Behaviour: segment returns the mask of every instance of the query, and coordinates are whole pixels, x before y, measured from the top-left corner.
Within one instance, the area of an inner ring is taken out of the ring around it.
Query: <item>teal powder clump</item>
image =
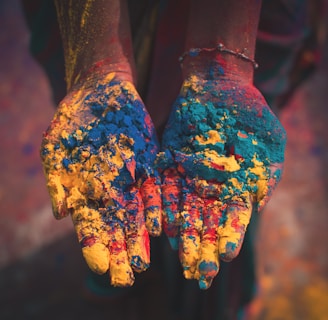
[[[260,177],[250,171],[261,163],[267,178],[271,175],[270,166],[274,164],[281,164],[284,160],[285,138],[285,132],[280,123],[272,112],[259,92],[253,86],[243,86],[237,83],[229,83],[213,81],[205,81],[197,86],[191,86],[180,94],[174,105],[174,110],[171,114],[163,139],[163,144],[165,152],[165,160],[160,160],[160,166],[164,167],[166,161],[168,165],[173,161],[183,167],[185,175],[193,179],[215,180],[223,184],[222,198],[227,199],[233,195],[237,195],[248,191],[253,193],[257,191],[256,182]],[[214,152],[217,156],[234,157],[240,166],[240,170],[229,172],[219,166],[210,166],[206,164],[208,151]],[[209,139],[210,130],[215,130],[219,135],[221,141],[213,143],[199,143],[199,136],[203,141]],[[237,188],[229,182],[232,178],[236,178],[243,186]],[[277,170],[274,175],[278,182],[280,178],[281,171]],[[254,164],[254,159],[259,162]]]

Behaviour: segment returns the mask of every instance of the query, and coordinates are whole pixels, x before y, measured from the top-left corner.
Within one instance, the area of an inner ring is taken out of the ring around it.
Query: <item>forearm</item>
[[[261,1],[257,0],[206,0],[202,1],[196,0],[191,0],[191,5],[187,38],[185,47],[187,52],[191,48],[215,48],[220,42],[227,48],[235,52],[243,52],[249,59],[241,59],[232,54],[226,53],[218,53],[218,51],[209,52],[203,51],[196,57],[186,57],[183,62],[183,70],[185,75],[192,71],[198,71],[199,68],[204,68],[204,61],[215,60],[222,61],[225,65],[227,71],[233,74],[239,73],[244,77],[252,80],[254,64],[250,61],[254,59],[256,36],[261,5]]]
[[[131,42],[129,21],[126,1],[114,0],[55,0],[59,25],[63,41],[64,49],[67,87],[69,89],[88,73],[89,70],[114,71],[121,72],[126,75],[127,80],[132,80],[134,73],[133,51]]]

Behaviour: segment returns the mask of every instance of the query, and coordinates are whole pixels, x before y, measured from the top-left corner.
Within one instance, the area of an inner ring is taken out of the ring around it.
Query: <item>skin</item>
[[[53,209],[56,218],[61,218],[70,214],[81,246],[83,255],[91,270],[102,275],[109,270],[111,282],[113,286],[125,286],[132,285],[134,280],[133,271],[141,272],[147,269],[150,262],[149,235],[158,236],[161,231],[161,213],[160,182],[157,172],[153,170],[153,162],[158,151],[156,136],[149,116],[132,83],[120,79],[118,74],[112,73],[99,79],[90,87],[70,92],[60,104],[52,122],[44,136],[41,153],[47,180],[47,185],[52,199]]]
[[[272,150],[272,144],[282,156],[285,146],[285,133],[280,123],[272,113],[261,95],[252,84],[253,74],[253,64],[230,54],[201,51],[198,55],[186,56],[182,63],[183,82],[180,93],[173,106],[162,138],[162,151],[158,160],[158,165],[162,173],[162,184],[164,219],[164,229],[173,248],[179,249],[179,255],[186,279],[198,279],[200,288],[207,289],[219,270],[219,259],[229,261],[236,257],[240,251],[253,209],[260,211],[268,200],[281,176],[283,156],[279,159],[274,159],[259,150]],[[185,52],[192,48],[214,48],[219,42],[236,52],[243,50],[250,59],[254,57],[256,33],[261,1],[221,1],[207,0],[202,2],[191,0]],[[241,143],[242,148],[253,150],[252,154],[237,155],[233,150],[238,134],[248,142],[252,136],[251,149]],[[271,120],[270,134],[277,140],[266,139],[264,112]],[[232,121],[213,120],[213,115],[222,108],[224,118]],[[230,130],[235,127],[241,130]]]
[[[128,286],[133,284],[133,271],[144,271],[149,265],[149,235],[159,235],[161,228],[161,204],[158,174],[153,163],[159,150],[153,124],[135,88],[135,70],[125,1],[112,0],[106,1],[85,0],[81,2],[56,0],[56,6],[65,50],[67,95],[60,105],[42,143],[42,158],[56,218],[71,214],[84,257],[90,268],[97,273],[109,271],[112,285]],[[171,110],[170,118],[163,134],[162,147],[156,166],[161,171],[164,214],[164,229],[173,247],[178,249],[186,279],[197,279],[201,289],[207,289],[219,270],[219,259],[230,261],[239,253],[253,208],[260,210],[267,201],[280,177],[283,159],[271,157],[273,144],[282,155],[285,143],[285,134],[279,122],[271,112],[260,93],[252,85],[253,65],[232,55],[203,51],[194,57],[186,56],[182,64],[182,85],[180,93],[173,106],[160,104],[162,120],[157,119],[162,131],[163,121]],[[260,1],[221,1],[207,0],[202,2],[191,1],[185,48],[212,48],[222,41],[228,49],[243,51],[253,60]],[[233,148],[249,149],[238,140],[250,143],[252,153],[238,154]],[[223,106],[223,112],[214,124],[210,115]],[[195,114],[194,104],[207,114]],[[186,129],[180,119],[188,120],[191,125]],[[100,131],[108,140],[102,140],[95,133]],[[234,132],[232,123],[237,123],[241,130]],[[268,118],[271,125],[269,134],[265,128]],[[138,147],[144,143],[148,147],[144,152]],[[78,141],[73,147],[68,142],[74,139]],[[193,130],[199,123],[207,126]],[[150,105],[153,115],[156,110]],[[116,129],[111,124],[119,124]]]
[[[71,215],[84,258],[93,272],[101,274],[109,271],[111,284],[115,286],[131,286],[134,281],[133,271],[141,272],[147,269],[150,262],[149,235],[158,236],[161,231],[161,208],[160,181],[157,173],[153,168],[153,163],[158,151],[158,144],[153,124],[135,88],[134,79],[134,64],[126,6],[126,2],[117,0],[103,1],[86,0],[81,2],[71,1],[55,1],[63,40],[66,66],[67,95],[59,105],[55,115],[43,139],[41,154],[48,187],[52,200],[55,217],[60,218]]]
[[[176,101],[163,136],[161,152],[158,159],[158,165],[162,172],[162,183],[164,218],[164,229],[173,248],[179,249],[179,255],[186,279],[197,279],[202,290],[208,288],[219,270],[219,258],[225,261],[230,261],[237,256],[240,250],[253,210],[260,211],[271,196],[273,190],[280,179],[285,145],[285,132],[278,120],[271,111],[260,93],[251,84],[235,81],[204,80],[194,76],[185,81],[179,96]]]
[[[126,1],[112,0],[86,0],[78,1],[70,0],[66,1],[60,0],[55,1],[57,13],[64,49],[67,87],[68,91],[73,87],[85,82],[85,78],[91,74],[115,72],[125,73],[124,78],[132,82],[135,78],[135,65],[133,57],[129,20]]]
[[[261,1],[255,0],[237,1],[239,0],[222,0],[218,1],[212,0],[206,0],[202,2],[195,0],[191,0],[188,26],[185,44],[186,51],[192,48],[211,48],[216,47],[218,43],[222,43],[228,48],[235,51],[240,51],[244,50],[246,55],[251,59],[254,59],[256,36],[260,11]],[[253,66],[249,63],[245,63],[240,59],[235,59],[234,55],[225,54],[222,57],[226,63],[226,67],[230,78],[235,75],[248,81],[252,81],[253,75]],[[209,67],[205,64],[214,60],[216,53],[207,55],[202,54],[192,59],[185,59],[182,66],[183,78],[186,79],[190,73],[199,72],[204,74]]]

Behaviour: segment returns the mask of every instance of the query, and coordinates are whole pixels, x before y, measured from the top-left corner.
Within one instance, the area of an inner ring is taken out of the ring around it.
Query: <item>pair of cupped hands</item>
[[[111,284],[115,286],[131,286],[134,281],[134,271],[141,272],[147,269],[150,263],[150,236],[159,236],[163,227],[172,247],[178,251],[185,278],[198,280],[200,288],[207,289],[219,271],[220,260],[229,261],[238,255],[253,211],[260,211],[269,199],[281,176],[286,136],[284,130],[258,90],[250,83],[230,79],[209,80],[193,75],[184,81],[179,95],[174,103],[160,144],[151,119],[133,84],[123,79],[116,73],[109,73],[71,90],[60,104],[50,125],[44,135],[41,151],[41,155],[55,217],[60,218],[71,215],[84,258],[91,270],[99,274],[109,272]]]

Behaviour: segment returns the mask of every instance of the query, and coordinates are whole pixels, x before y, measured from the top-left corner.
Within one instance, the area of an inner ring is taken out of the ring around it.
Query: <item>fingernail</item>
[[[199,282],[198,281],[199,285],[199,286],[201,290],[205,290],[209,288],[211,286],[213,279],[209,278],[206,279],[204,276],[201,276]]]
[[[131,265],[134,269],[135,271],[140,272],[144,271],[149,268],[149,264],[142,260],[140,256],[134,255],[136,256],[132,256],[131,261]]]
[[[220,250],[220,254],[219,255],[221,260],[228,262],[232,260],[237,257],[238,254],[240,249],[236,243],[231,242],[227,242],[224,248]]]
[[[217,273],[218,271],[218,267],[217,263],[216,263],[212,261],[202,261],[199,265],[199,267],[198,267],[201,274],[205,274],[209,276],[210,275],[214,277]]]

